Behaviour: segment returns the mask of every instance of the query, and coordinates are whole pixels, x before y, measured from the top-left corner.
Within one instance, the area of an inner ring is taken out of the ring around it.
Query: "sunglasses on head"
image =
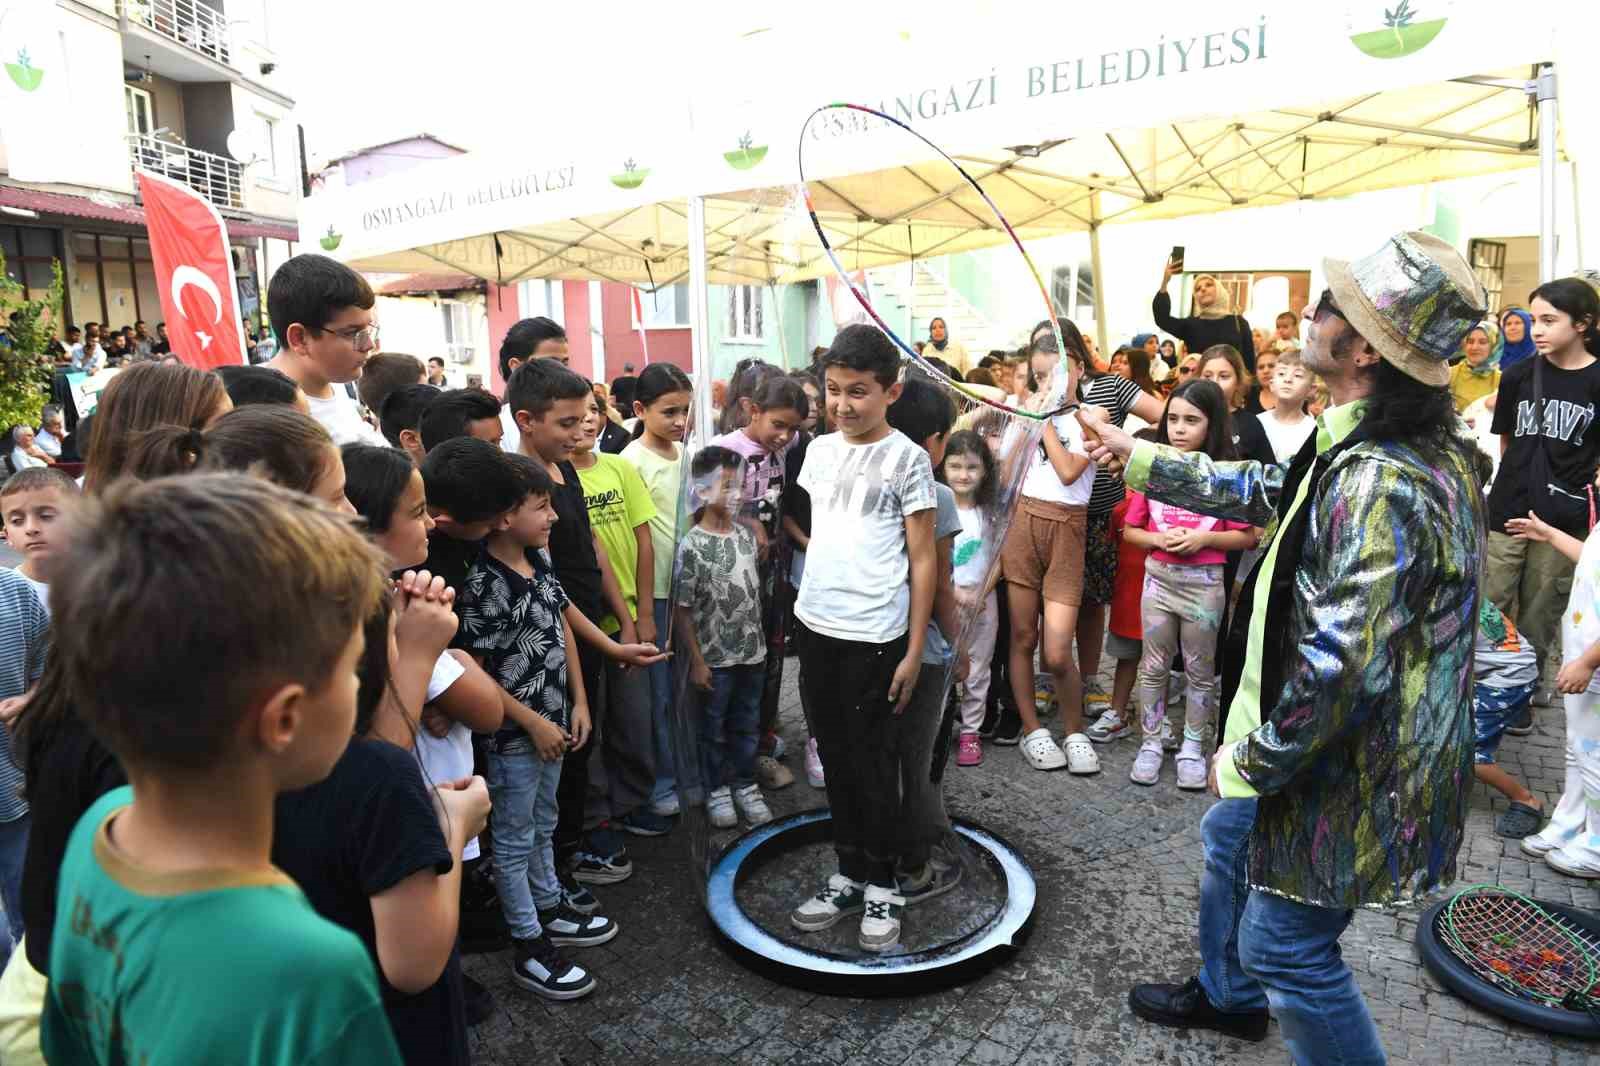
[[[1322,294],[1313,314],[1313,321],[1320,320],[1326,312],[1348,322],[1348,318],[1336,305],[1331,289],[1325,289]]]

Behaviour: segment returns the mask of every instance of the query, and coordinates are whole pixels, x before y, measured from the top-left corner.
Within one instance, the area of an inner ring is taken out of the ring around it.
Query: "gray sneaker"
[[[1135,783],[1148,786],[1156,784],[1159,780],[1161,767],[1164,759],[1164,752],[1158,741],[1154,743],[1147,740],[1140,748],[1130,772],[1130,780]]]

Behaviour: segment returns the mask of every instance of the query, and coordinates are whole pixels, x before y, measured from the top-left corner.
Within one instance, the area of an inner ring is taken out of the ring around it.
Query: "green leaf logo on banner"
[[[725,161],[736,170],[749,170],[761,163],[768,151],[767,145],[753,147],[752,135],[748,131],[739,138],[737,150],[724,153]]]
[[[637,163],[630,157],[623,163],[623,172],[610,176],[610,181],[619,188],[628,189],[639,188],[651,172],[649,168],[639,168]]]
[[[1412,5],[1410,0],[1399,0],[1394,8],[1382,7],[1382,27],[1351,34],[1352,43],[1366,55],[1381,59],[1391,59],[1412,55],[1428,45],[1436,38],[1447,22],[1444,16],[1419,21],[1420,10]],[[1442,1],[1434,0],[1436,6]]]
[[[333,225],[330,224],[326,234],[319,239],[319,243],[322,248],[327,251],[333,251],[337,249],[342,241],[342,235],[337,233]]]
[[[5,69],[12,80],[23,92],[32,92],[38,89],[44,78],[44,71],[32,65],[27,49],[25,47],[18,50],[15,63],[5,62]]]

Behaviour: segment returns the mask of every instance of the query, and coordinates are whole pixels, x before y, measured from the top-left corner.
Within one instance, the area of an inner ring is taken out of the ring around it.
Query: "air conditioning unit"
[[[449,360],[459,364],[470,364],[474,361],[475,351],[474,346],[450,344],[446,346]]]

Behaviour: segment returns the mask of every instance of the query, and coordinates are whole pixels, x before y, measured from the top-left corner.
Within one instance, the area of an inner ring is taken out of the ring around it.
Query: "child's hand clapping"
[[[434,577],[427,571],[407,571],[396,584],[395,611],[395,640],[402,654],[414,653],[436,657],[445,650],[456,631],[458,622],[453,610],[455,592],[445,584],[443,578]]]

